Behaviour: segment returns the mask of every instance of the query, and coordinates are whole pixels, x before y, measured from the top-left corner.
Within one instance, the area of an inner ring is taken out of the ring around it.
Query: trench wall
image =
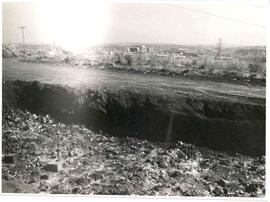
[[[204,99],[197,99],[186,96],[165,97],[137,92],[122,90],[114,91],[106,89],[100,90],[85,89],[83,90],[34,82],[18,81],[5,81],[3,84],[3,107],[10,106],[28,110],[34,113],[49,114],[59,121],[83,124],[94,131],[102,131],[110,135],[119,136],[131,136],[160,142],[173,143],[179,140],[184,142],[206,147],[216,150],[235,152],[250,155],[258,155],[265,154],[265,102],[260,102],[260,104],[255,104],[240,102],[219,101]]]

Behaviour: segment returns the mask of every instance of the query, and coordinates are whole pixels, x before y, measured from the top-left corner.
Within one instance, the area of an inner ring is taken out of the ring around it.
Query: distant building
[[[139,51],[139,47],[128,47],[127,49],[129,53],[135,53],[133,54],[139,53],[140,49]]]
[[[192,50],[185,48],[178,48],[177,50],[181,52],[190,52]]]
[[[142,54],[149,53],[149,48],[143,45],[138,45],[140,46],[135,46],[129,47],[128,46],[127,51],[132,54]]]
[[[232,58],[230,57],[220,56],[219,58],[217,55],[216,59],[223,60],[232,60]]]
[[[197,54],[194,50],[192,50],[185,48],[178,48],[175,52],[175,54],[179,56],[179,57],[184,56],[195,56],[196,58]]]

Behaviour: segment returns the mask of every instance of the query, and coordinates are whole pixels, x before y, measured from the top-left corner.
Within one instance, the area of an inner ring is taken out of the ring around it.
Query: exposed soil
[[[232,95],[224,95],[216,93],[199,96],[196,92],[194,93],[190,90],[183,93],[162,93],[151,91],[141,90],[107,88],[97,89],[80,89],[57,85],[45,84],[38,82],[12,81],[3,82],[3,102],[4,106],[11,106],[28,110],[33,113],[44,114],[49,114],[61,122],[82,124],[93,131],[96,132],[102,131],[113,136],[123,137],[127,136],[131,137],[144,138],[153,141],[170,143],[174,143],[180,140],[184,142],[206,147],[216,150],[236,152],[249,155],[263,155],[265,152],[265,99],[254,97],[248,97]]]
[[[105,134],[95,133],[81,125],[65,124],[53,120],[49,115],[43,116],[12,108],[3,107],[3,133],[2,184],[3,192],[30,193],[81,194],[153,195],[203,196],[265,196],[265,156],[251,157],[238,154],[223,153],[179,142],[173,145],[160,144],[134,138],[126,137],[121,138],[115,137],[110,137]]]

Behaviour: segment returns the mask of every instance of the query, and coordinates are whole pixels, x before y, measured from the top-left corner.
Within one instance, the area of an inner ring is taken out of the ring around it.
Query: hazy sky
[[[79,46],[105,42],[105,43],[124,42],[140,42],[186,44],[215,44],[220,37],[225,44],[248,45],[265,45],[266,35],[266,29],[260,26],[265,26],[266,9],[252,4],[218,3],[184,3],[178,4],[174,2],[169,4],[177,5],[181,7],[175,7],[167,5],[163,3],[146,3],[142,4],[128,3],[117,3],[111,4],[91,3],[83,1],[85,3],[28,3],[3,3],[3,42],[21,42],[21,33],[18,27],[22,25],[27,26],[25,33],[26,42],[31,43],[54,43],[65,46]],[[236,19],[237,21],[229,20],[217,17],[214,15],[223,16],[232,19]],[[237,22],[242,21],[247,23]]]

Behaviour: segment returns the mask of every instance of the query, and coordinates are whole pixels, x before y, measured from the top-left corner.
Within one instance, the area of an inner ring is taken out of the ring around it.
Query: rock
[[[245,192],[252,193],[252,192],[256,192],[258,188],[258,185],[253,183],[254,184],[248,184],[245,188]]]
[[[29,126],[25,125],[27,126],[23,126],[22,129],[25,131],[29,129]]]
[[[90,156],[94,156],[94,154],[95,154],[93,150],[90,150],[88,154]]]
[[[57,159],[57,154],[54,150],[51,154],[51,158],[55,159],[56,157]]]
[[[50,119],[50,118],[49,114],[47,114],[44,116],[48,119]]]
[[[211,185],[208,185],[208,189],[210,193],[213,193],[215,189],[213,185],[209,184]]]
[[[179,190],[181,191],[184,196],[192,196],[194,195],[193,191],[195,190],[193,185],[188,183],[181,183],[179,186]]]
[[[85,166],[89,165],[89,162],[86,160],[82,160],[82,164]]]
[[[219,186],[215,187],[215,189],[213,191],[213,192],[216,196],[220,196],[224,194],[223,189]]]
[[[35,114],[33,114],[32,117],[33,119],[37,119],[39,117]]]
[[[265,156],[260,156],[258,160],[258,163],[263,164],[264,166],[265,162]]]
[[[153,190],[158,191],[159,191],[161,186],[158,184],[154,186],[153,189]]]
[[[171,169],[173,170],[169,170],[168,173],[169,177],[176,178],[182,176],[182,175],[181,171],[176,169]]]
[[[222,187],[228,186],[230,183],[229,181],[225,180],[222,178],[221,179],[217,181],[217,184],[221,186]]]
[[[210,166],[210,164],[208,159],[206,159],[202,161],[201,160],[200,165],[203,169],[211,167]]]
[[[48,190],[49,186],[46,184],[42,184],[39,186],[39,190],[43,192],[46,192]]]
[[[36,180],[34,179],[32,179],[27,183],[32,184],[36,183]]]
[[[85,178],[81,177],[77,179],[76,180],[75,182],[79,185],[84,185],[88,183],[88,180]]]
[[[177,152],[178,158],[183,159],[181,158],[185,159],[188,159],[188,157],[184,152],[179,149],[177,149]]]
[[[42,123],[47,123],[47,119],[44,117],[41,118]]]
[[[223,191],[225,195],[228,195],[229,191],[228,188],[224,187],[226,188],[223,188]]]
[[[109,148],[105,148],[105,151],[113,154],[119,154],[119,150],[118,152],[117,148],[111,147],[107,147]]]
[[[58,165],[56,164],[46,164],[42,169],[49,172],[58,172]]]
[[[95,180],[97,180],[102,179],[104,175],[104,171],[100,170],[101,171],[94,171],[94,172],[90,174],[90,177],[94,179]]]
[[[46,180],[50,177],[46,174],[44,174],[40,176],[40,179]]]
[[[158,160],[157,158],[157,163],[160,168],[167,168],[169,165],[169,159],[165,158],[166,159],[159,158]]]
[[[78,187],[74,187],[76,188],[72,189],[72,193],[75,194],[79,192],[80,190],[80,188]]]
[[[59,190],[59,185],[55,185],[50,188],[50,193],[53,194],[61,194],[61,192]]]
[[[221,159],[220,162],[221,165],[230,166],[230,161],[227,159]]]
[[[168,179],[168,175],[165,169],[162,169],[160,172],[161,177],[164,179]]]
[[[14,179],[14,176],[10,174],[5,174],[7,175],[1,175],[4,176],[5,179],[8,180]]]
[[[251,171],[256,171],[257,170],[257,166],[252,165],[250,168]]]
[[[9,155],[5,155],[2,160],[4,162],[2,163],[10,164],[14,164],[15,162],[15,154],[7,154]]]
[[[121,184],[118,184],[118,182],[115,186],[112,194],[115,195],[129,195],[130,193],[127,187]]]
[[[17,119],[16,117],[14,121],[17,123],[19,123],[21,120],[21,118],[17,117]]]
[[[113,159],[114,157],[115,156],[111,153],[108,153],[107,156],[108,158]]]

